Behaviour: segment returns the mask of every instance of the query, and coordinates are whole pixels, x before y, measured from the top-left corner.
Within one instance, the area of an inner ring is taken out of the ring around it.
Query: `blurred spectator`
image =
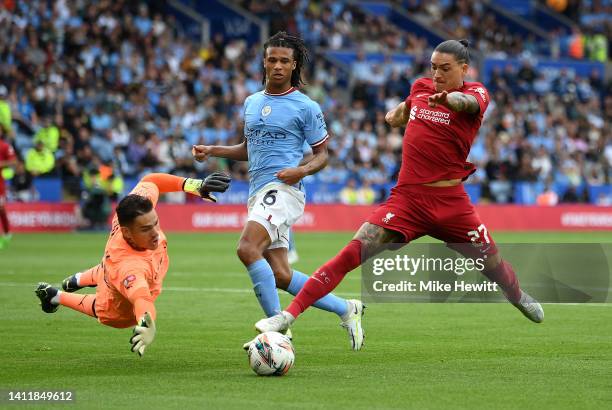
[[[51,116],[44,116],[43,119],[43,123],[41,128],[37,132],[34,137],[34,144],[40,141],[44,146],[47,150],[54,154],[57,149],[59,144],[60,132],[57,126],[53,122]]]
[[[35,147],[28,150],[26,154],[25,163],[25,168],[34,176],[41,176],[50,174],[54,168],[55,160],[51,151],[47,148],[45,146],[43,142],[39,140],[35,145]]]
[[[15,172],[13,177],[11,180],[11,190],[13,198],[17,201],[22,202],[30,202],[38,200],[38,193],[33,183],[33,177],[31,173],[26,170],[23,162],[18,161],[15,167]]]
[[[248,46],[243,40],[228,40],[215,32],[210,43],[201,46],[185,35],[182,26],[156,2],[101,1],[57,2],[32,1],[15,3],[14,12],[5,11],[0,29],[0,48],[4,53],[0,69],[0,108],[0,122],[10,126],[10,114],[14,114],[15,146],[30,168],[27,155],[46,158],[44,170],[62,178],[65,198],[79,198],[83,171],[102,162],[112,168],[113,178],[137,178],[142,172],[165,171],[187,174],[204,174],[214,169],[228,169],[236,179],[247,179],[245,163],[226,161],[193,162],[189,149],[194,142],[237,144],[242,140],[242,106],[245,96],[261,89],[261,46]],[[578,76],[570,69],[540,70],[533,56],[556,46],[551,42],[544,51],[536,39],[518,35],[496,20],[483,1],[416,1],[394,0],[395,5],[409,11],[411,16],[454,37],[469,37],[475,49],[488,56],[522,56],[519,68],[509,64],[494,71],[488,84],[492,100],[471,155],[481,169],[468,182],[482,183],[484,199],[500,202],[512,201],[517,184],[551,180],[556,186],[611,183],[612,143],[609,134],[612,105],[609,82],[596,70],[588,76]],[[354,177],[365,184],[392,184],[401,162],[402,130],[388,128],[383,113],[401,102],[409,93],[412,78],[429,73],[428,42],[395,26],[383,17],[374,17],[363,11],[357,3],[332,1],[236,0],[241,6],[269,20],[274,32],[281,27],[306,38],[312,56],[306,75],[308,93],[321,104],[330,132],[330,165],[310,180],[341,184]],[[594,2],[572,2],[566,11],[580,20],[584,57],[606,62],[609,27],[610,6]],[[321,50],[357,50],[359,59],[352,65],[331,64]],[[32,149],[35,140],[43,141],[51,152],[51,158]],[[392,54],[411,52],[411,65],[395,61]],[[372,63],[366,53],[374,51],[386,54],[382,63]],[[34,140],[31,130],[39,130]]]
[[[542,206],[554,206],[558,204],[559,200],[558,196],[554,190],[553,190],[549,184],[547,184],[543,192],[538,195],[536,200],[536,204]]]
[[[358,197],[357,184],[354,179],[349,179],[345,187],[340,191],[339,195],[339,199],[341,203],[348,205],[356,205],[358,202]]]
[[[370,205],[376,202],[376,192],[372,188],[368,181],[364,181],[359,189],[358,189],[356,194],[357,198],[357,204],[364,205]]]
[[[88,178],[82,198],[81,207],[81,213],[86,223],[85,229],[100,230],[105,230],[107,226],[111,210],[110,199],[107,190],[103,187],[98,169],[92,169],[87,172]]]
[[[11,138],[13,134],[12,123],[12,111],[10,105],[6,99],[8,95],[7,87],[1,84],[0,85],[0,127],[2,127],[4,131],[5,135]]]
[[[565,192],[562,197],[561,200],[562,203],[576,203],[580,202],[580,198],[577,192],[576,187],[572,186],[570,186]]]
[[[603,192],[601,193],[600,193],[596,201],[596,205],[601,206],[612,206],[612,195]]]

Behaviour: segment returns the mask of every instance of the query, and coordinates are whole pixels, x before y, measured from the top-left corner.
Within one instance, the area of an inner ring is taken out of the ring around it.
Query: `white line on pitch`
[[[248,288],[221,288],[199,287],[182,287],[170,286],[168,287],[163,287],[161,290],[166,291],[174,292],[172,291],[181,292],[199,292],[222,293],[253,293],[253,290]],[[13,287],[30,287],[34,288],[35,285],[31,284],[18,283],[14,282],[0,282],[0,286]],[[346,297],[353,297],[360,296],[360,293],[335,293],[336,295]]]
[[[252,293],[254,290],[247,288],[221,288],[199,287],[182,287],[171,286],[163,288],[163,291],[190,292],[230,293]],[[585,303],[563,302],[542,303],[546,305],[570,306],[601,307],[608,308],[612,307],[612,303]],[[25,283],[7,282],[0,282],[0,286],[13,287],[33,287],[34,285]],[[359,293],[348,293],[346,292],[338,293],[333,292],[338,296],[345,297],[358,297],[362,295]]]

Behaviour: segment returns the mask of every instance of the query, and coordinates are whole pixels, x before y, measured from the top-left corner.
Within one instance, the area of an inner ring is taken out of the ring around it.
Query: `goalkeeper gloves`
[[[141,356],[143,356],[146,348],[148,346],[153,342],[155,336],[156,330],[155,323],[148,312],[145,312],[144,316],[140,320],[138,326],[134,327],[133,331],[133,335],[130,340],[131,345],[132,343],[131,352],[137,352]]]
[[[204,180],[188,178],[184,180],[183,191],[199,196],[204,200],[208,200],[213,202],[217,202],[216,197],[210,193],[213,192],[225,192],[228,188],[231,181],[231,177],[225,173],[215,172],[207,176]]]

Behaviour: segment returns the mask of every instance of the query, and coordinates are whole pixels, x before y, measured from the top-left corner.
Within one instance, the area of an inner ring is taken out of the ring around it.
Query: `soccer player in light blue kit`
[[[292,270],[287,258],[290,227],[303,215],[305,204],[305,195],[301,179],[317,172],[326,166],[328,158],[327,143],[328,136],[324,118],[319,105],[297,89],[302,84],[301,71],[308,57],[307,50],[300,38],[279,32],[265,42],[263,52],[264,90],[251,95],[244,102],[245,140],[240,144],[232,146],[193,146],[192,153],[199,162],[211,156],[249,162],[249,183],[248,220],[240,237],[237,254],[247,269],[254,286],[254,291],[265,314],[270,317],[280,312],[280,303],[276,288],[284,289],[293,295],[297,294],[308,278],[305,274]],[[346,300],[330,294],[314,303],[315,307],[338,314],[342,321],[341,325],[348,331],[352,349],[357,350],[362,348],[364,337],[361,321],[364,307],[359,300]],[[301,165],[304,141],[312,147],[313,154],[309,161]]]

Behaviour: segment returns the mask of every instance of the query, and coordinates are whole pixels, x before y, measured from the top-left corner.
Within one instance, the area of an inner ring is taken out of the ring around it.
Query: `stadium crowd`
[[[221,160],[194,164],[190,152],[191,144],[236,144],[242,139],[241,105],[246,96],[261,89],[260,48],[238,40],[228,42],[218,34],[203,49],[184,34],[174,18],[154,4],[104,0],[98,2],[36,1],[0,4],[0,98],[9,105],[15,127],[5,130],[20,156],[14,185],[22,192],[31,192],[31,177],[59,176],[66,200],[81,198],[83,190],[89,191],[99,186],[115,197],[123,191],[123,180],[156,171],[196,177],[220,168],[230,171],[236,179],[247,180],[247,164]],[[401,130],[391,129],[384,123],[384,113],[407,96],[413,78],[429,73],[427,42],[422,39],[396,29],[382,19],[369,17],[354,6],[333,1],[312,2],[282,1],[281,6],[297,10],[280,28],[301,33],[313,48],[306,92],[321,104],[332,138],[329,144],[331,158],[329,166],[311,179],[323,182],[374,185],[393,182],[400,165]],[[468,182],[481,183],[483,200],[506,202],[513,201],[513,184],[522,181],[540,181],[548,186],[559,184],[571,187],[561,201],[586,201],[582,185],[612,183],[611,86],[595,73],[582,79],[562,70],[556,77],[538,72],[526,57],[521,68],[497,70],[487,84],[492,98],[483,128],[470,156],[480,169]],[[344,71],[314,52],[321,47],[335,49],[360,46],[361,53],[372,51],[403,51],[416,56],[413,65],[373,64],[360,57],[351,67],[348,92],[338,85],[345,81]],[[487,43],[486,35],[475,42],[484,52],[500,48],[511,54],[516,53],[515,39]],[[272,10],[275,2],[241,2],[252,11],[264,15]],[[31,198],[16,192],[15,198]]]

